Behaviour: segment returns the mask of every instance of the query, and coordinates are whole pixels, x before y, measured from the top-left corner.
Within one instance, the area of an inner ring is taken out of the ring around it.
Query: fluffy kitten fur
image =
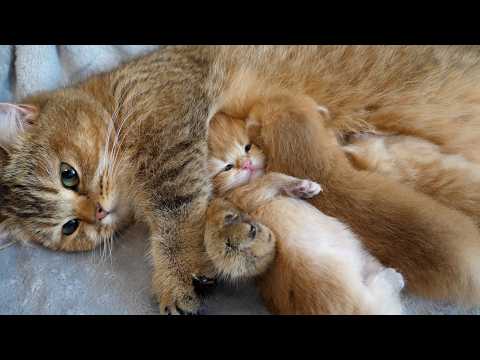
[[[410,136],[394,135],[389,136],[365,133],[350,137],[349,144],[343,147],[353,165],[360,170],[365,170],[378,173],[394,179],[420,192],[430,195],[445,205],[459,210],[471,217],[480,227],[480,165],[467,160],[461,155],[445,154],[441,147],[425,140]]]
[[[209,134],[209,161],[214,188],[218,195],[225,196],[233,205],[228,206],[226,201],[213,202],[208,211],[205,240],[207,252],[221,275],[234,279],[263,273],[274,252],[270,233],[275,234],[277,248],[275,261],[261,277],[260,290],[270,311],[277,314],[401,314],[401,307],[399,293],[403,286],[403,277],[392,269],[386,269],[367,252],[352,232],[341,222],[320,212],[312,206],[296,197],[309,198],[319,193],[321,189],[318,184],[277,173],[270,173],[263,176],[263,156],[258,148],[253,147],[247,152],[245,148],[250,142],[244,121],[222,117],[212,119]],[[252,169],[241,167],[246,161],[257,165]],[[235,209],[234,205],[248,214],[244,214]],[[225,167],[233,163],[233,168]]]
[[[7,106],[6,114],[15,109],[15,117],[29,124],[10,134],[0,133],[8,158],[0,183],[0,216],[2,227],[17,237],[36,240],[52,248],[68,250],[90,249],[117,230],[130,216],[150,227],[154,266],[153,287],[162,313],[196,312],[201,304],[192,287],[192,275],[204,271],[203,227],[210,185],[207,180],[206,151],[208,121],[220,108],[237,117],[244,117],[258,98],[280,88],[308,95],[331,110],[335,132],[341,137],[352,131],[376,129],[421,137],[441,146],[444,151],[461,154],[468,160],[479,162],[480,65],[477,48],[458,47],[406,46],[170,46],[109,73],[94,76],[81,84],[23,99],[24,108]],[[454,212],[435,211],[438,220],[432,220],[422,202],[398,203],[394,197],[372,195],[373,189],[382,188],[394,193],[419,194],[391,181],[383,184],[383,178],[351,171],[347,161],[340,160],[331,181],[318,202],[360,234],[368,249],[389,266],[404,269],[412,289],[427,296],[455,299],[474,297],[478,285],[468,274],[479,272],[472,264],[477,252],[470,249],[478,235],[472,223]],[[305,170],[322,168],[330,162],[331,153],[311,152],[300,158],[305,141],[295,141],[306,130],[294,126],[286,133],[283,125],[275,135],[288,147],[290,159],[282,158],[278,163],[279,171],[306,178]],[[58,164],[67,155],[81,173],[82,192],[65,192],[60,185]],[[108,225],[89,220],[98,199],[108,202],[116,198],[126,216]],[[68,238],[58,237],[58,228],[78,210],[85,217],[77,233]],[[116,164],[109,174],[109,189],[100,191],[101,170],[110,167]],[[116,161],[103,153],[111,154],[115,138],[120,143],[115,146]],[[6,116],[0,116],[0,128],[17,129],[3,124]],[[444,232],[431,230],[431,225],[449,228]],[[428,240],[431,235],[440,236],[437,241]],[[325,176],[314,172],[320,181]],[[438,206],[432,199],[429,208]]]
[[[326,214],[337,218],[349,225],[355,234],[360,237],[369,252],[383,264],[396,269],[405,277],[407,289],[416,294],[434,299],[445,299],[467,305],[480,304],[480,281],[478,260],[480,255],[479,232],[474,222],[462,213],[447,207],[427,196],[393,180],[374,173],[357,170],[351,166],[340,146],[334,133],[322,119],[317,110],[315,102],[309,97],[289,94],[280,94],[263,101],[258,101],[251,109],[249,116],[252,122],[258,123],[256,141],[268,150],[268,171],[283,172],[295,177],[306,178],[321,183],[324,191],[308,201]]]

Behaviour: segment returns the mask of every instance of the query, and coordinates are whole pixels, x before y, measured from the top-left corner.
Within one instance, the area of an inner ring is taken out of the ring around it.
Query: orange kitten
[[[326,215],[299,198],[309,198],[319,193],[322,188],[316,183],[277,173],[264,174],[265,161],[264,156],[259,148],[251,144],[244,121],[220,114],[211,121],[209,132],[209,169],[217,195],[224,196],[233,204],[257,221],[267,226],[275,236],[277,245],[276,258],[263,276],[260,287],[271,312],[282,314],[398,314],[402,312],[399,294],[403,286],[403,277],[393,269],[385,268],[364,249],[361,243],[348,227],[336,219]],[[207,251],[219,271],[230,278],[237,278],[263,272],[266,264],[262,261],[256,272],[244,264],[255,264],[258,259],[254,247],[258,241],[261,245],[265,238],[249,235],[245,226],[245,239],[236,240],[241,229],[234,231],[244,221],[234,206],[222,205],[220,209],[231,211],[235,215],[225,215],[225,222],[219,220],[216,212],[211,210],[207,218],[206,245]],[[248,226],[259,227],[250,221]]]

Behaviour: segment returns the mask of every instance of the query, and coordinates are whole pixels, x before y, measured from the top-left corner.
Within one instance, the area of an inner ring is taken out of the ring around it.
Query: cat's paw
[[[163,315],[196,315],[200,314],[202,303],[192,287],[192,289],[188,291],[178,291],[173,292],[169,291],[164,292],[162,295],[158,297],[160,314]]]
[[[284,188],[285,193],[290,196],[294,197],[303,198],[311,198],[319,194],[322,190],[321,185],[315,182],[307,180],[300,180],[295,183]]]

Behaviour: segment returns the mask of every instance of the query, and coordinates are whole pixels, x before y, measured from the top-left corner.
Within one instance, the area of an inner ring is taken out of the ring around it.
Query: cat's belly
[[[281,197],[260,208],[252,214],[255,219],[269,227],[276,234],[278,241],[282,241],[282,248],[287,249],[289,248],[304,252],[308,256],[316,257],[331,256],[347,259],[350,264],[359,270],[363,267],[366,252],[359,241],[349,228],[338,220],[324,214],[308,203],[302,200],[285,197]]]

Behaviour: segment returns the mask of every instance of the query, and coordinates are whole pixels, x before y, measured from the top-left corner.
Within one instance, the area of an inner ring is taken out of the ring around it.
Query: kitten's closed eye
[[[230,214],[226,215],[224,219],[226,225],[227,224],[231,224],[235,222],[238,218],[238,215],[234,214]]]
[[[257,229],[255,225],[251,224],[250,227],[249,236],[252,240],[253,239],[255,238],[257,233]]]

